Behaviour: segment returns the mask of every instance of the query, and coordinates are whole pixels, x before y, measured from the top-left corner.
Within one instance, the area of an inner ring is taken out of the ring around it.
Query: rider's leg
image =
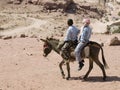
[[[85,43],[80,42],[75,49],[75,53],[76,59],[77,60],[79,65],[79,69],[77,70],[81,70],[83,66],[84,66],[83,61],[81,58],[81,54],[82,48],[87,44]]]
[[[68,51],[70,47],[70,43],[68,42],[66,42],[62,48],[62,50],[61,54],[63,58],[68,60],[69,56],[70,56]]]

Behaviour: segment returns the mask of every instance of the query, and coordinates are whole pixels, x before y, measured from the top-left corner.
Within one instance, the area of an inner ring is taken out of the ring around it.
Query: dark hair
[[[67,23],[70,27],[73,23],[73,20],[72,19],[68,19]]]

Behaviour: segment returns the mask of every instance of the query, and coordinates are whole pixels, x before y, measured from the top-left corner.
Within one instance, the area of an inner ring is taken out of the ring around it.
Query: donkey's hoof
[[[84,80],[82,81],[86,81],[87,79],[87,77],[85,75],[82,79]]]
[[[63,79],[65,79],[65,76],[62,76]]]
[[[69,80],[70,78],[71,77],[67,77],[66,80]]]
[[[87,78],[83,78],[82,82],[83,81],[87,81]]]
[[[107,76],[103,77],[103,81],[106,81],[106,77]]]

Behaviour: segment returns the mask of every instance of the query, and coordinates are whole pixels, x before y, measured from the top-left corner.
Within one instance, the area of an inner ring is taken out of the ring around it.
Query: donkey
[[[81,54],[81,55],[83,59],[88,58],[89,60],[89,69],[83,78],[85,80],[87,78],[93,67],[93,61],[99,66],[102,71],[103,75],[103,80],[106,80],[106,75],[105,68],[109,67],[108,66],[105,60],[102,46],[99,44],[95,42],[91,41],[87,44],[87,47],[83,49],[82,53]],[[45,57],[53,50],[59,54],[60,54],[63,59],[60,63],[59,66],[61,73],[63,78],[65,78],[65,76],[62,66],[66,63],[67,70],[68,76],[67,75],[66,79],[69,80],[71,76],[70,73],[70,67],[69,63],[75,61],[75,59],[74,50],[71,51],[69,59],[67,60],[63,57],[62,56],[60,52],[61,52],[61,49],[57,48],[60,42],[58,39],[51,38],[47,38],[45,39],[39,39],[42,40],[44,42],[43,49],[43,56]],[[99,60],[99,54],[101,48],[102,57],[103,65]],[[89,55],[88,52],[85,51],[89,51]],[[88,47],[90,48],[87,48]]]

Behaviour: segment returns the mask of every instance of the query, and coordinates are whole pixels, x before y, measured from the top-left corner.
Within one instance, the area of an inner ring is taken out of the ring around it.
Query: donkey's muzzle
[[[43,56],[46,57],[48,55],[44,53]]]

